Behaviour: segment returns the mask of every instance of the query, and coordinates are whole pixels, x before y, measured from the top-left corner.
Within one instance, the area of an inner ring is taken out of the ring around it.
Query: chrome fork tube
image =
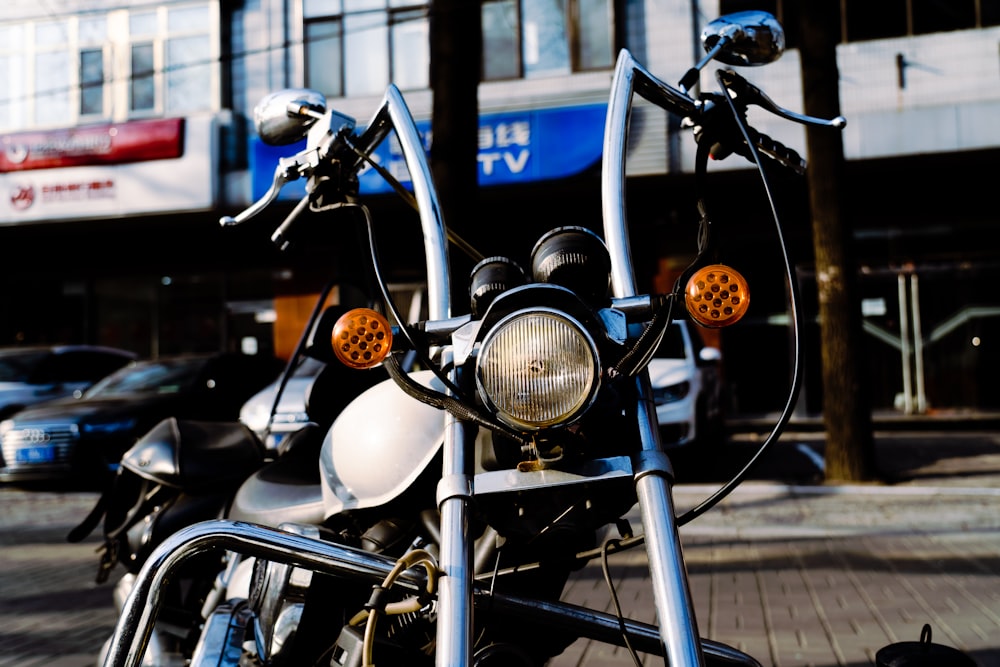
[[[473,492],[467,457],[467,429],[473,428],[446,412],[446,426],[443,450],[443,473],[437,489],[437,500],[441,515],[441,542],[439,564],[438,597],[439,601],[435,663],[437,667],[452,667],[458,665],[471,665],[472,649],[471,635],[473,618],[472,591],[473,584],[472,547],[468,524],[468,506]],[[447,347],[442,353],[443,366],[451,365],[451,350]],[[458,383],[460,379],[456,370],[450,377]]]
[[[634,460],[634,473],[638,500],[641,510],[656,611],[665,662],[672,667],[696,667],[704,664],[694,611],[674,513],[672,493],[673,469],[661,446],[648,375],[644,369],[636,379],[639,397],[637,409],[642,452]],[[624,49],[619,57],[612,85],[604,138],[601,187],[605,237],[611,256],[613,293],[616,298],[634,297],[637,292],[631,257],[625,211],[624,186],[627,131],[632,99],[638,82],[644,90],[653,87],[653,80]]]
[[[642,450],[633,463],[637,495],[642,514],[646,549],[661,639],[664,645],[665,662],[672,667],[691,667],[704,665],[696,618],[675,517],[672,493],[673,473],[672,465],[660,446],[658,428],[648,374],[644,370],[637,379],[640,398],[638,411]]]

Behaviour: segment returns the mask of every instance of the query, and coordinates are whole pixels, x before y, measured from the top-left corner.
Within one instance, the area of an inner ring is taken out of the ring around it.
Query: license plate
[[[55,459],[55,448],[51,446],[36,446],[20,448],[16,452],[15,457],[16,463],[52,463]]]

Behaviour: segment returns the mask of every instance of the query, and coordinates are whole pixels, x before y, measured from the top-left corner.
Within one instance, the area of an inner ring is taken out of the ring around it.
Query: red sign
[[[27,132],[0,136],[0,173],[42,169],[115,164],[177,158],[183,156],[184,118],[134,121],[126,123],[89,126],[43,132]]]

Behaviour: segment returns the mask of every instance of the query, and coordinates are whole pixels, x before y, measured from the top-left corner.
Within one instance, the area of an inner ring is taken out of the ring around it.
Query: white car
[[[701,337],[687,320],[675,320],[670,326],[648,367],[662,443],[666,447],[676,447],[696,443],[707,448],[720,444],[724,437],[724,417],[721,375],[721,353],[717,348],[704,345]]]
[[[263,440],[268,450],[277,450],[284,438],[300,429],[310,421],[306,408],[306,397],[314,381],[326,364],[305,356],[299,366],[294,370],[283,391],[272,421],[271,415],[275,397],[281,378],[266,387],[249,399],[243,406],[240,413],[240,421],[257,433]]]

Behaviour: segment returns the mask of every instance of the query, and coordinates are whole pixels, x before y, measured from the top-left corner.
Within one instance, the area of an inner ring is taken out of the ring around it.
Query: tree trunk
[[[862,369],[862,336],[860,302],[857,296],[857,271],[851,256],[851,234],[842,210],[842,192],[845,161],[840,130],[810,126],[805,133],[809,166],[807,174],[811,211],[819,310],[823,396],[823,417],[826,430],[825,459],[825,477],[827,481],[868,481],[874,476],[874,445],[869,397]],[[814,0],[799,5],[804,113],[830,119],[840,114],[839,79],[836,57],[837,31],[834,27],[840,25],[839,4],[836,0]]]
[[[481,9],[479,0],[434,0],[430,7],[430,83],[433,95],[432,132],[430,163],[445,223],[460,236],[471,227],[478,211],[478,88],[481,71],[482,45]],[[463,280],[453,280],[453,311],[468,304],[468,298]],[[455,278],[464,277],[464,273],[453,271]],[[456,253],[451,252],[452,264],[456,263]]]

